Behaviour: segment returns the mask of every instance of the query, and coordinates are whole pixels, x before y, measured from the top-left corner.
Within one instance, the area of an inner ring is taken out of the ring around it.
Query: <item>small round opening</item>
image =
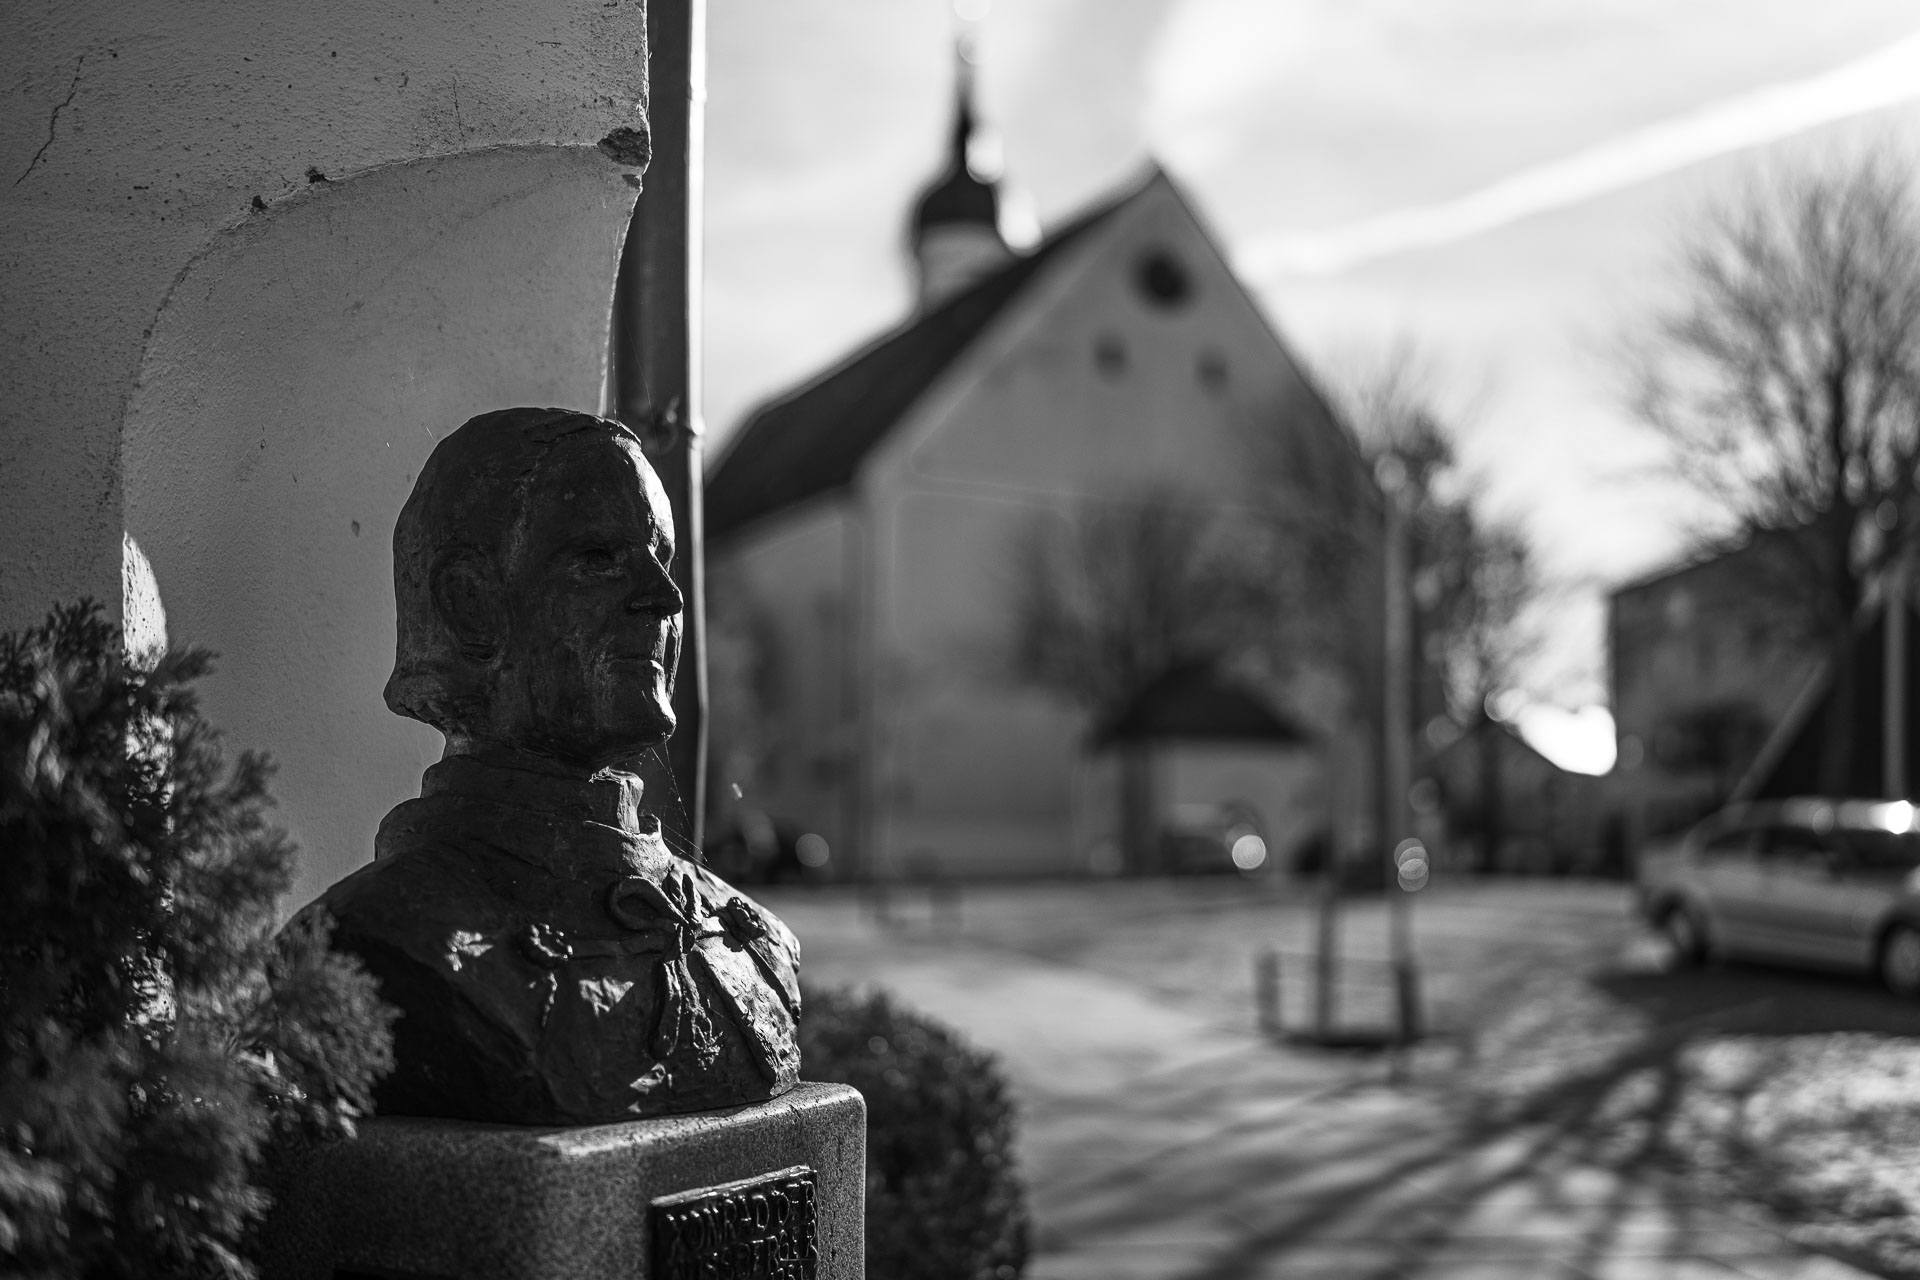
[[[1134,281],[1137,289],[1150,304],[1168,310],[1182,305],[1190,299],[1193,289],[1188,270],[1166,249],[1154,248],[1142,254],[1136,262]]]

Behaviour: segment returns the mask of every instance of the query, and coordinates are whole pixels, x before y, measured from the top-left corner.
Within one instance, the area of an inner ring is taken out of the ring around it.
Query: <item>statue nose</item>
[[[684,604],[683,595],[666,570],[653,562],[641,570],[639,582],[627,602],[629,612],[668,616],[682,612]]]

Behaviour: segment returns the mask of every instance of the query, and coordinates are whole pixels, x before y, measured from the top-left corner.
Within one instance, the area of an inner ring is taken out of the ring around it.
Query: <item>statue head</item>
[[[440,441],[426,462],[395,527],[394,548],[398,634],[396,666],[384,693],[391,710],[441,729],[453,754],[499,746],[590,769],[626,764],[673,732],[672,683],[679,653],[682,598],[669,573],[673,547],[672,519],[665,495],[635,436],[619,423],[572,411],[517,408],[480,415]]]

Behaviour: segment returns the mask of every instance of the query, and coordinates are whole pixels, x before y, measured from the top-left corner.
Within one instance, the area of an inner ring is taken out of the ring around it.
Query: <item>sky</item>
[[[1595,716],[1551,716],[1604,701],[1603,589],[1684,555],[1686,533],[1704,517],[1695,499],[1658,479],[1659,445],[1627,412],[1618,350],[1671,297],[1677,240],[1707,205],[1767,170],[1878,145],[1920,156],[1920,0],[1146,0],[714,0],[709,4],[705,238],[705,413],[714,457],[747,412],[903,319],[910,300],[904,229],[909,204],[939,167],[951,108],[954,34],[965,24],[976,40],[981,113],[997,139],[1010,222],[1051,227],[1159,162],[1194,202],[1285,341],[1330,382],[1403,340],[1427,355],[1481,505],[1529,530],[1551,587],[1547,645],[1532,681],[1541,734],[1602,739]]]

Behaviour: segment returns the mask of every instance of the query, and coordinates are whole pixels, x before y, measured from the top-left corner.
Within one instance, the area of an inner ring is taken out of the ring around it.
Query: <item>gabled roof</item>
[[[1046,264],[1141,193],[1144,186],[1091,209],[1047,237],[1036,250],[897,329],[800,389],[753,412],[707,478],[705,490],[705,533],[717,544],[767,517],[850,484],[863,461],[942,373],[1038,274]]]
[[[1749,565],[1757,572],[1782,563],[1795,554],[1818,554],[1823,533],[1815,524],[1787,528],[1758,530],[1737,543],[1705,547],[1678,563],[1648,572],[1610,588],[1606,594],[1611,599],[1645,591],[1682,578],[1707,573],[1724,573]]]
[[[1096,729],[1092,739],[1098,747],[1124,741],[1157,740],[1253,741],[1281,744],[1301,744],[1312,740],[1309,733],[1279,713],[1253,685],[1226,674],[1211,662],[1178,665],[1151,683],[1114,717]]]

